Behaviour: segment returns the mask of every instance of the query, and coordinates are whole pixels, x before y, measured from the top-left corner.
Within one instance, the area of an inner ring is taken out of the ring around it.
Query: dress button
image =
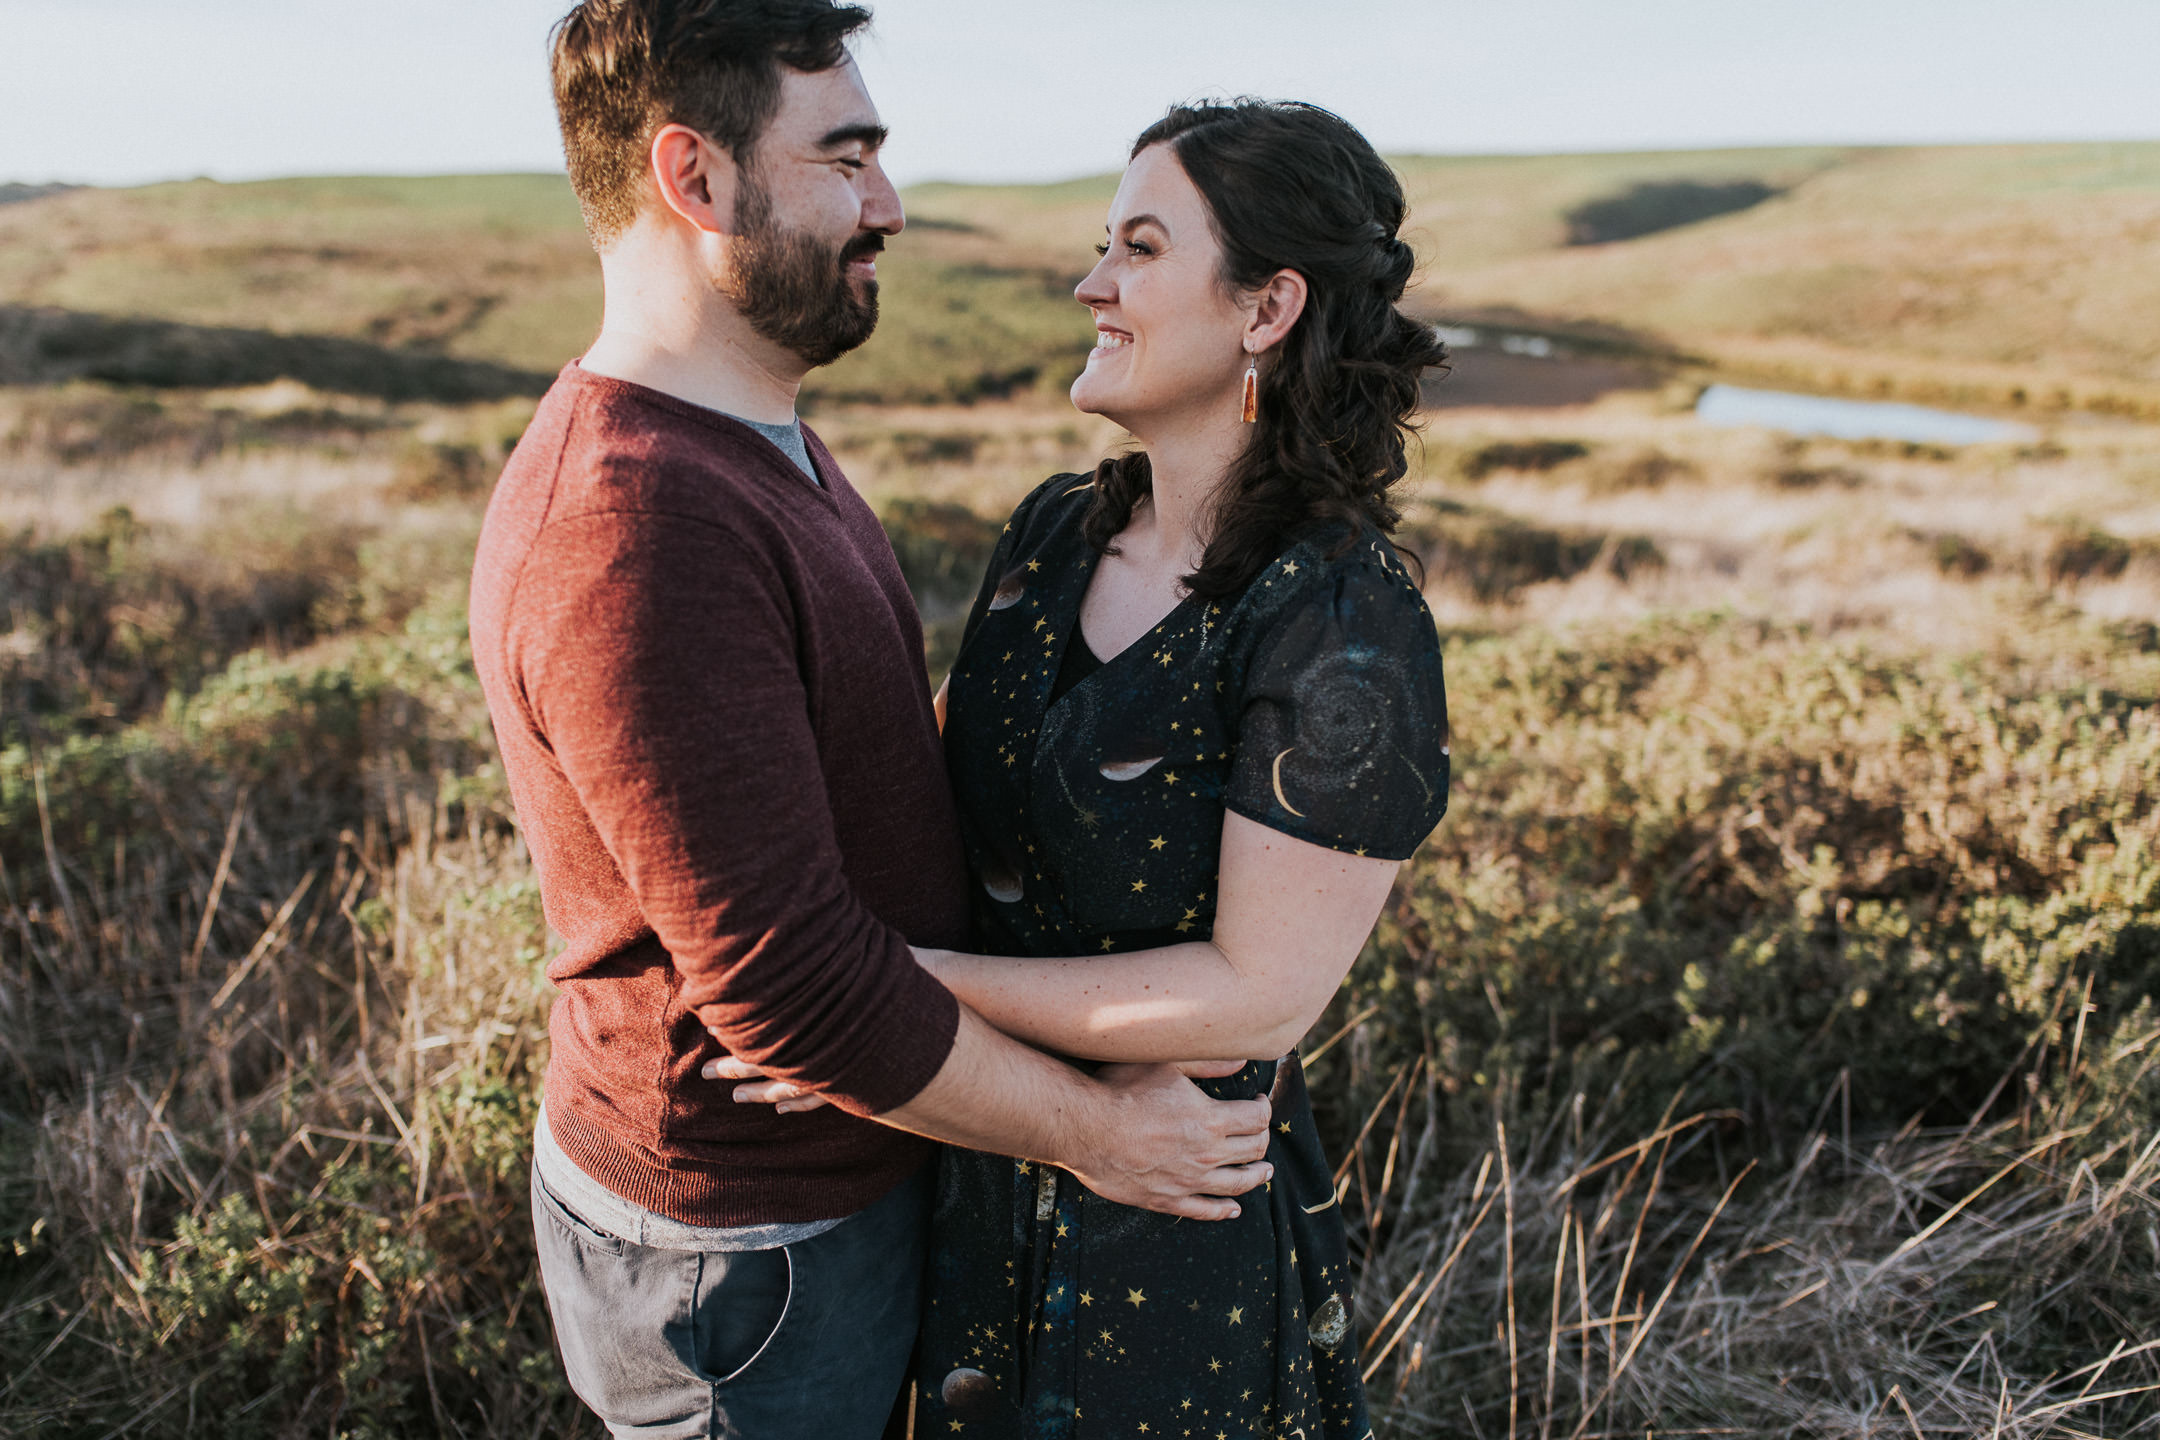
[[[997,1384],[984,1372],[962,1366],[951,1371],[942,1382],[940,1393],[944,1405],[962,1419],[986,1420],[992,1418],[998,1409]]]

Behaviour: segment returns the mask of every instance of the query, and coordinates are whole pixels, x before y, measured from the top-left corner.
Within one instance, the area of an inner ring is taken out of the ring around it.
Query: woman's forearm
[[[1290,1013],[1278,988],[1255,983],[1215,943],[1195,942],[1146,951],[1086,958],[997,957],[918,949],[917,959],[961,1000],[1002,1032],[1048,1050],[1075,1058],[1123,1062],[1276,1058],[1297,1042],[1312,1017]]]

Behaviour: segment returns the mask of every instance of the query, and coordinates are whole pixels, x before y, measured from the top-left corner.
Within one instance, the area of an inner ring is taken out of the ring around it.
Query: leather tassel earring
[[[1257,421],[1257,392],[1258,382],[1256,357],[1249,357],[1248,369],[1244,379],[1242,397],[1241,418],[1243,423],[1251,424]]]

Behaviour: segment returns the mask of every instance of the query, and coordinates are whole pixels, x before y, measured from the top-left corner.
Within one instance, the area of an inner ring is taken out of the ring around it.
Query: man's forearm
[[[968,1148],[1068,1166],[1077,1161],[1078,1141],[1101,1122],[1102,1097],[1092,1079],[1075,1068],[999,1032],[963,1003],[951,1053],[933,1080],[909,1102],[875,1117],[882,1123]]]

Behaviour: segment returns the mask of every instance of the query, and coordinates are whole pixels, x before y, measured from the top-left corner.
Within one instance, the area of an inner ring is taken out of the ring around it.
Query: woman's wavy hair
[[[1416,263],[1411,249],[1397,235],[1407,210],[1400,181],[1363,136],[1342,118],[1311,104],[1241,99],[1175,107],[1138,137],[1131,155],[1167,143],[1206,203],[1223,256],[1220,282],[1233,291],[1254,291],[1283,268],[1303,275],[1309,294],[1300,320],[1260,368],[1257,418],[1248,444],[1226,475],[1212,510],[1212,535],[1198,570],[1184,579],[1192,593],[1215,599],[1239,592],[1302,531],[1332,521],[1392,534],[1401,515],[1389,492],[1406,471],[1406,449],[1425,369],[1445,364],[1446,350],[1432,329],[1397,308]],[[1097,551],[1106,553],[1152,485],[1148,457],[1131,453],[1102,461],[1083,532]]]

